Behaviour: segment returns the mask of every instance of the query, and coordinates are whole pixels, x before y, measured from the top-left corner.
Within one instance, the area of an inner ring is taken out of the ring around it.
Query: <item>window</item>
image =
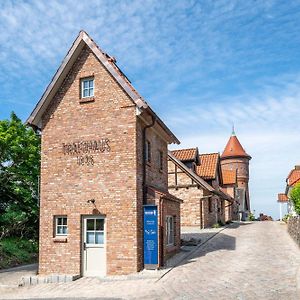
[[[68,231],[67,222],[67,217],[65,216],[56,216],[55,219],[55,235],[58,236],[63,236],[67,235]]]
[[[86,243],[89,244],[104,244],[104,219],[92,218],[94,219],[87,219],[86,222]]]
[[[93,97],[94,95],[94,78],[86,78],[81,80],[81,98]]]
[[[159,151],[159,168],[161,172],[163,169],[163,152],[161,151]]]
[[[173,246],[174,244],[175,237],[174,224],[174,217],[172,216],[166,216],[166,236],[167,246]]]
[[[149,163],[151,163],[151,144],[148,140],[146,141],[145,154],[146,162]]]

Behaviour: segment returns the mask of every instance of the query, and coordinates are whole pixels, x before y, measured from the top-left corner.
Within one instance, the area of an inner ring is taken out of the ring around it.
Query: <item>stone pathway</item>
[[[254,222],[248,223],[234,224],[220,232],[199,247],[176,267],[164,275],[161,279],[137,277],[131,279],[106,281],[96,278],[82,278],[74,282],[61,284],[45,284],[29,287],[20,288],[0,293],[0,298],[5,299],[52,298],[51,299],[62,297],[76,299],[90,298],[105,299],[209,299],[226,300],[234,299],[245,300],[251,299],[278,300],[300,300],[300,250],[286,232],[286,225],[276,222]]]

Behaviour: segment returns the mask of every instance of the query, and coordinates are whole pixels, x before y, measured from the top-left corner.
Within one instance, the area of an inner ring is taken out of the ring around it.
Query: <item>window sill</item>
[[[96,101],[95,100],[94,96],[92,97],[80,98],[79,101],[79,103],[88,103]]]
[[[63,236],[61,237],[54,237],[53,240],[54,243],[67,243],[67,237]]]

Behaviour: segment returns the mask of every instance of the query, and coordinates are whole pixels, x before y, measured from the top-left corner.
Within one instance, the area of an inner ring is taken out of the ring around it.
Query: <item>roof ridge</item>
[[[194,150],[198,147],[193,147],[195,148],[188,148],[178,149],[170,150],[171,152],[175,151],[179,151],[190,150]]]
[[[218,152],[212,152],[210,153],[200,153],[199,156],[202,155],[210,155],[221,154]]]

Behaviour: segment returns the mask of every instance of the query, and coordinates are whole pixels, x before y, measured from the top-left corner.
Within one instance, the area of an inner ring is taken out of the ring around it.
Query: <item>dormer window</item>
[[[93,97],[94,95],[94,78],[85,78],[81,80],[81,98],[86,98]]]

